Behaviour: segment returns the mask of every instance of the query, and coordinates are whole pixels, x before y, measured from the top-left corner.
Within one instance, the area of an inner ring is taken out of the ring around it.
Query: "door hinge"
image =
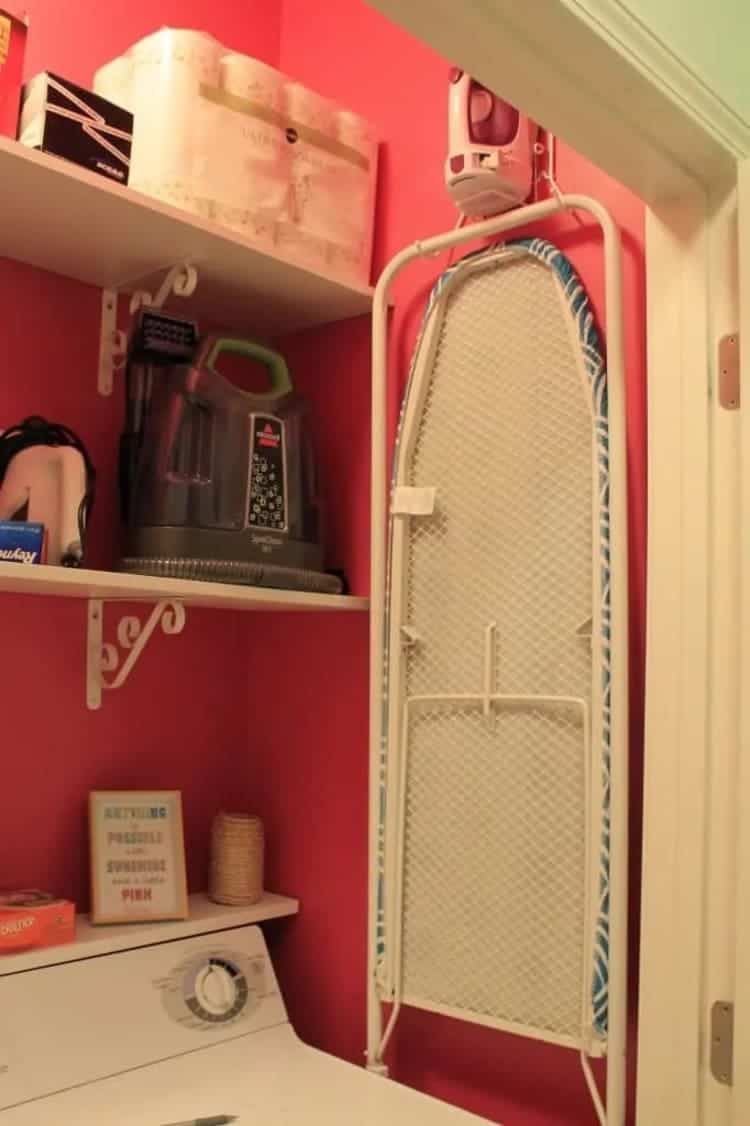
[[[711,1039],[710,1064],[712,1075],[718,1082],[729,1086],[733,1086],[733,1064],[734,1004],[726,1001],[717,1001],[711,1007]]]
[[[740,336],[737,331],[723,336],[719,339],[718,356],[718,371],[719,403],[724,409],[731,410],[740,409]]]

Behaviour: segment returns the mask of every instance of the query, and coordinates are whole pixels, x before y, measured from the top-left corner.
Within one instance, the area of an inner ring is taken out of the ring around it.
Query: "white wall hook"
[[[411,648],[417,645],[419,638],[418,631],[413,627],[407,624],[401,626],[401,644],[404,649]]]
[[[101,706],[103,689],[117,689],[125,683],[155,630],[160,625],[164,634],[171,636],[180,634],[184,628],[186,620],[186,611],[181,602],[163,601],[156,603],[145,623],[135,616],[126,616],[120,619],[117,629],[117,644],[103,642],[104,609],[103,600],[91,599],[88,605],[87,666],[87,705],[90,710],[98,710]],[[123,662],[122,657],[124,651],[128,651]],[[104,674],[114,674],[110,680]]]

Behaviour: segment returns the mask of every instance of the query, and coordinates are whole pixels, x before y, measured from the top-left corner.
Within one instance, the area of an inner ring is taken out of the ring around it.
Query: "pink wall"
[[[86,795],[91,788],[178,788],[183,790],[190,885],[195,889],[206,887],[209,820],[223,804],[248,804],[245,751],[249,723],[244,652],[249,621],[246,616],[189,611],[185,633],[176,639],[156,636],[124,689],[106,696],[102,711],[93,715],[85,709],[85,603],[0,596],[0,699],[2,703],[3,780],[0,786],[0,887],[42,885],[87,904]],[[0,259],[0,299],[6,312],[3,331],[4,378],[0,406],[0,429],[36,412],[70,424],[86,440],[99,471],[99,491],[92,529],[95,565],[110,566],[116,541],[115,454],[121,423],[121,396],[105,401],[96,392],[100,296],[97,290]],[[201,0],[135,0],[120,7],[82,0],[72,5],[43,0],[25,0],[31,20],[26,75],[48,68],[88,85],[96,67],[140,37],[164,24],[203,27],[230,45],[276,61],[279,46],[280,8],[275,2],[261,4],[250,19],[244,8]],[[107,610],[108,637],[112,638],[119,615],[130,608],[113,606]]]
[[[295,619],[290,616],[276,620],[272,633],[250,638],[251,761],[255,802],[269,826],[271,882],[302,897],[302,916],[283,933],[278,964],[295,1023],[304,1039],[359,1063],[364,1045],[364,992],[366,949],[366,869],[367,669],[366,622],[354,619]],[[441,184],[446,138],[446,63],[378,15],[361,0],[329,0],[324,6],[307,0],[285,0],[281,37],[282,69],[373,119],[384,141],[376,241],[376,272],[392,253],[416,237],[450,228],[456,217]],[[595,1121],[575,1055],[462,1023],[407,1010],[398,1026],[392,1061],[396,1077],[509,1126],[593,1126]],[[366,591],[368,526],[367,481],[369,394],[366,366],[369,324],[363,321],[306,333],[284,343],[293,375],[314,406],[329,501],[334,510],[333,543],[336,560],[347,563],[356,591]],[[631,523],[634,834],[639,832],[645,547],[645,458],[643,208],[639,201],[563,145],[559,150],[558,176],[562,189],[589,193],[608,205],[620,224],[624,237]],[[397,347],[395,384],[400,388],[427,288],[446,261],[422,262],[400,279],[394,325]],[[603,286],[600,246],[590,230],[570,217],[547,224],[543,232],[567,251],[581,273],[601,317]],[[634,848],[632,871],[637,892],[639,858]],[[277,662],[286,668],[282,683],[275,672]],[[263,709],[253,710],[253,698],[265,701]]]
[[[138,39],[164,26],[205,30],[231,48],[252,53],[272,63],[277,61],[280,43],[281,0],[262,0],[249,6],[211,0],[130,0],[124,4],[102,4],[101,0],[74,0],[70,4],[52,0],[21,0],[11,8],[29,13],[30,29],[25,72],[29,76],[49,69],[84,85],[90,85],[93,73],[104,62],[119,54]]]
[[[184,635],[170,639],[157,633],[124,689],[106,695],[100,713],[85,710],[86,602],[0,595],[0,684],[3,772],[0,787],[0,887],[43,886],[75,898],[83,908],[87,902],[86,795],[93,788],[178,788],[183,790],[191,888],[205,887],[208,833],[211,817],[222,804],[244,797],[246,782],[240,750],[246,746],[248,722],[244,662],[246,634],[244,617],[190,611]],[[98,498],[92,525],[93,559],[97,566],[110,566],[116,534],[114,465],[121,420],[120,397],[105,401],[96,392],[99,293],[94,289],[0,259],[0,302],[13,313],[6,318],[3,337],[5,372],[0,407],[0,428],[36,412],[68,424],[85,439],[99,472]],[[117,620],[125,612],[150,610],[110,604],[106,609],[107,639],[113,639]]]

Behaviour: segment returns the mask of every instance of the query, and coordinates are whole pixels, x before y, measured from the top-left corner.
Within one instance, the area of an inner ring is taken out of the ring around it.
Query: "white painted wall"
[[[611,7],[621,7],[637,19],[693,72],[697,78],[717,95],[746,122],[750,122],[750,69],[748,65],[748,50],[750,46],[750,4],[745,0],[615,0],[588,0],[587,5],[593,12],[600,8],[606,17]]]

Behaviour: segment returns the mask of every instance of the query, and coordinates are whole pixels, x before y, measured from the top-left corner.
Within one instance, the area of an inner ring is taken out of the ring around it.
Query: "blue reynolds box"
[[[14,562],[28,564],[40,564],[46,561],[46,539],[44,525],[37,523],[13,521],[0,521],[0,562]]]

